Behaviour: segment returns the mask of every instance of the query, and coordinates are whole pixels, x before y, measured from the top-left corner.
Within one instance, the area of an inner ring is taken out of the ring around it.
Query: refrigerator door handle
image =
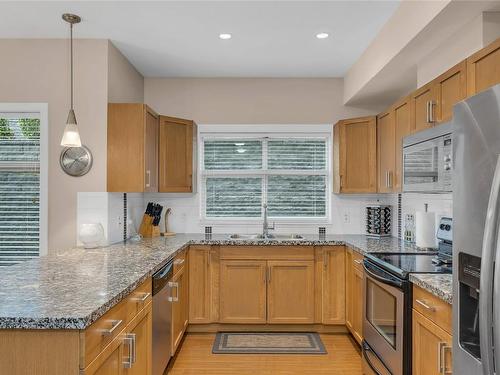
[[[500,154],[497,161],[488,203],[488,207],[486,216],[481,259],[480,289],[479,298],[479,310],[482,318],[479,323],[480,349],[483,375],[494,375],[493,333],[493,277],[495,273],[495,280],[499,274],[494,272],[495,263],[490,260],[500,257],[496,250],[499,221],[500,199]],[[499,317],[494,319],[500,321]],[[500,293],[498,289],[495,293]],[[500,337],[495,339],[500,341]],[[500,353],[496,354],[500,357]]]

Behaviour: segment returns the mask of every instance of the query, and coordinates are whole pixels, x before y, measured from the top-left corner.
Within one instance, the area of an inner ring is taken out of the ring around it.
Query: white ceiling
[[[0,2],[0,38],[68,38],[68,26],[60,19],[63,12],[76,13],[82,17],[82,23],[74,27],[75,38],[109,38],[143,75],[149,77],[342,77],[358,58],[398,6],[400,0],[378,1],[351,1],[113,1],[32,1]],[[329,38],[320,41],[315,37],[316,33],[325,31],[331,34]],[[229,40],[219,40],[218,35],[223,32],[231,33],[234,37]]]

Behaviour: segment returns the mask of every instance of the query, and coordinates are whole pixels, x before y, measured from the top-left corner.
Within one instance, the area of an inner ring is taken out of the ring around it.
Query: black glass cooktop
[[[433,260],[436,256],[436,254],[412,254],[404,253],[406,254],[390,253],[371,253],[366,255],[366,259],[386,270],[404,279],[408,278],[408,273],[433,273],[448,274],[452,272],[452,268],[451,265],[439,265],[434,263]]]

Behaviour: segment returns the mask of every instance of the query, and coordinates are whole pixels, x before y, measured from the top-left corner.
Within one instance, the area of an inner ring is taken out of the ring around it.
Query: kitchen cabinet
[[[383,193],[391,193],[394,189],[395,163],[395,154],[396,148],[394,112],[390,110],[378,116],[377,121],[377,145],[378,177],[378,192]]]
[[[453,67],[446,72],[442,74],[433,81],[437,88],[438,96],[438,100],[436,110],[437,122],[440,123],[449,121],[452,119],[453,111],[453,106],[460,101],[466,98],[467,94],[467,82],[466,61],[464,60]]]
[[[189,299],[188,284],[188,267],[185,266],[176,271],[172,279],[173,287],[172,320],[172,354],[174,356],[181,342],[188,324],[189,316],[188,303]]]
[[[474,95],[490,87],[500,83],[500,37],[498,39],[484,48],[467,58],[467,95],[470,96]]]
[[[452,338],[450,334],[415,310],[413,310],[413,328],[412,332],[413,338],[413,375],[440,375],[452,373],[452,361],[451,357],[452,345]]]
[[[363,304],[364,300],[363,291],[364,273],[362,263],[363,257],[348,247],[346,254],[346,326],[358,343],[361,344],[363,337],[362,331],[363,311]]]
[[[268,294],[267,298],[268,310],[268,315],[267,319],[268,323],[274,323],[305,324],[314,322],[314,261],[268,261],[268,275],[267,279],[268,287]]]
[[[107,143],[107,192],[158,192],[158,152],[159,118],[158,114],[145,104],[137,103],[108,103]]]
[[[217,278],[212,276],[214,272],[214,268],[212,264],[213,258],[210,246],[191,246],[188,253],[189,275],[189,324],[197,324],[212,323],[212,310],[214,306],[213,290],[212,285]]]
[[[403,184],[403,161],[402,157],[403,149],[403,138],[413,132],[412,125],[410,119],[410,97],[405,97],[396,103],[392,108],[395,131],[395,144],[394,173],[393,192],[401,192]]]
[[[438,93],[437,86],[430,82],[417,90],[410,95],[411,114],[412,128],[416,131],[420,131],[432,127],[436,121],[436,107],[438,99]]]
[[[165,116],[160,116],[159,135],[159,192],[194,192],[196,187],[196,146],[197,126],[195,121]]]
[[[321,323],[329,325],[341,325],[345,324],[346,282],[346,255],[344,246],[337,246],[333,247],[322,247],[321,263],[322,271],[322,316]]]
[[[335,193],[372,193],[377,191],[377,157],[376,116],[366,117],[342,120],[337,123],[334,128],[333,151],[333,163],[334,179],[333,184]]]
[[[222,260],[220,263],[220,317],[219,321],[222,323],[246,323],[250,324],[261,323],[266,323],[267,317],[266,304],[267,266],[267,262],[262,260]]]

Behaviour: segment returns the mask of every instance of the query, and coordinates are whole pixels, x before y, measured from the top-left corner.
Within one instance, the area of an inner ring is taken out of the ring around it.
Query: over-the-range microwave
[[[409,192],[440,193],[452,192],[452,123],[448,122],[420,132],[404,137],[403,142],[403,192]]]

